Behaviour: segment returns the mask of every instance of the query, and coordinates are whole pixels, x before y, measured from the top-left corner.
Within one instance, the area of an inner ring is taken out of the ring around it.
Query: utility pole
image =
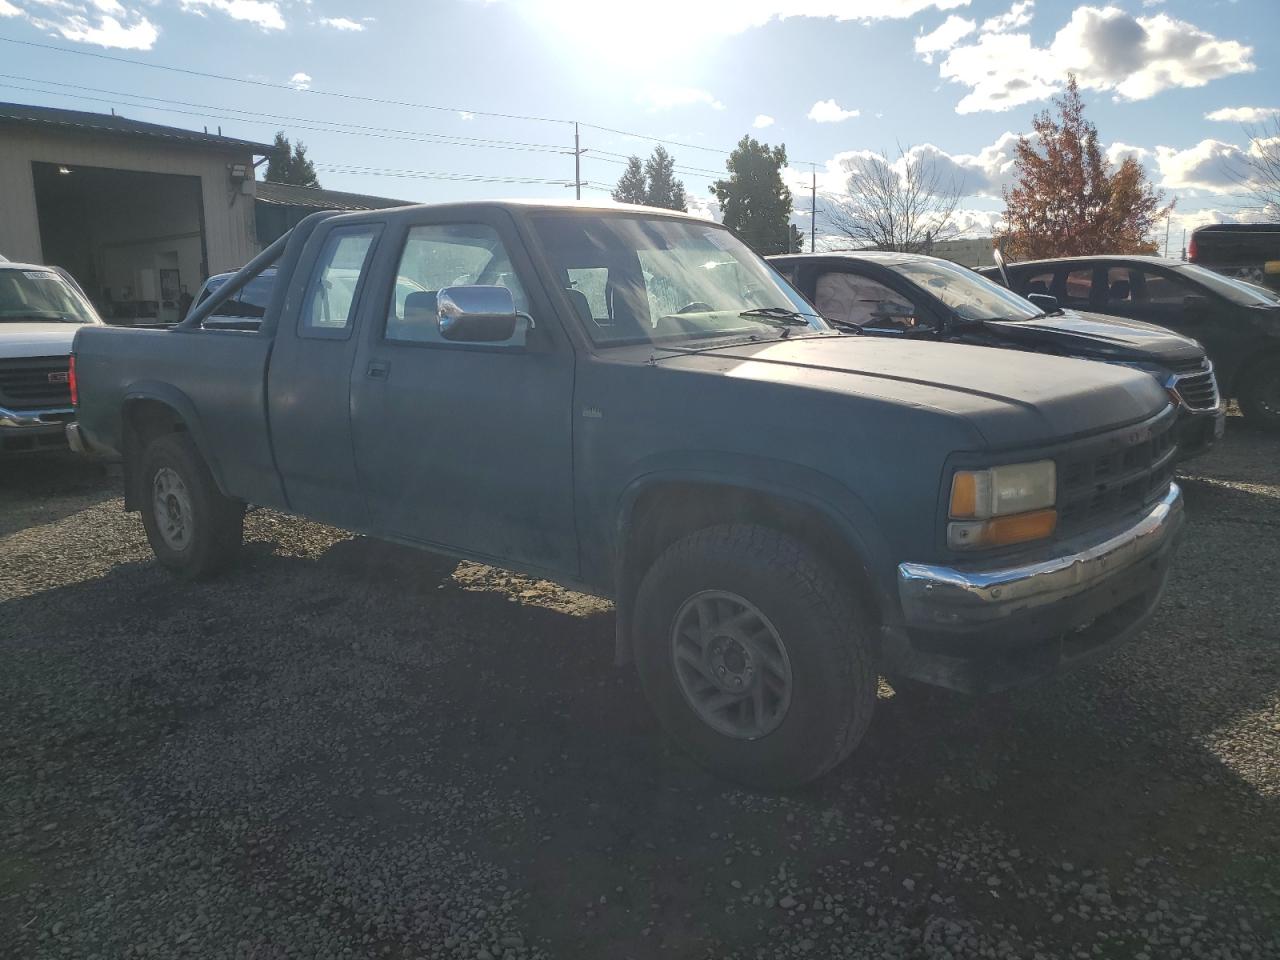
[[[811,164],[812,179],[811,186],[811,254],[816,252],[816,164]]]
[[[580,164],[581,151],[579,133],[579,125],[576,120],[574,123],[574,146],[575,168],[575,199],[581,200],[581,187]]]
[[[1172,209],[1171,207],[1166,216],[1166,235],[1164,247],[1164,255],[1167,259],[1169,255],[1169,245],[1171,222],[1171,215]]]

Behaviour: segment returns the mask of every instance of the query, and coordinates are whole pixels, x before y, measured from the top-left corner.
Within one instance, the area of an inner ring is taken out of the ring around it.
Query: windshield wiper
[[[82,322],[75,318],[65,314],[63,315],[28,315],[6,316],[0,317],[0,322],[68,322],[77,323]]]
[[[809,327],[809,321],[805,316],[797,311],[779,307],[763,307],[750,309],[739,312],[740,318],[760,321],[782,329],[782,337],[786,338],[794,327]]]

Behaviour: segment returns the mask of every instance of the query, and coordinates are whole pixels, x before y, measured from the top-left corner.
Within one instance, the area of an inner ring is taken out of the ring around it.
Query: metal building
[[[186,294],[194,294],[208,275],[239,268],[260,250],[255,224],[255,160],[271,153],[270,145],[101,114],[16,104],[0,104],[0,252],[11,260],[55,264],[70,270],[107,319],[168,323],[179,319]]]

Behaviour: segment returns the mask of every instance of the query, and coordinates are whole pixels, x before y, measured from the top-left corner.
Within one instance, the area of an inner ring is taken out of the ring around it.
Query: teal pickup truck
[[[477,202],[310,216],[225,283],[172,330],[83,327],[73,344],[77,421],[68,430],[75,448],[124,462],[126,508],[140,511],[158,562],[187,578],[223,571],[237,556],[246,504],[268,507],[388,540],[521,571],[613,600],[617,609],[616,659],[634,664],[661,724],[707,766],[743,782],[782,787],[815,779],[848,755],[868,728],[880,674],[979,693],[1037,679],[1108,648],[1141,628],[1161,596],[1184,509],[1173,475],[1175,409],[1150,375],[1113,365],[964,345],[881,340],[834,328],[727,228],[685,215],[639,207]],[[227,318],[218,307],[271,268],[276,276],[262,317]]]

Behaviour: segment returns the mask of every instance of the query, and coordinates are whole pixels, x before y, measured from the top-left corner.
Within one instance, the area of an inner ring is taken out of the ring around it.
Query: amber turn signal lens
[[[983,521],[959,522],[951,523],[948,528],[948,543],[951,548],[959,550],[976,549],[1010,545],[1044,539],[1051,537],[1056,528],[1057,512],[1053,509],[1048,509],[994,518]]]
[[[954,518],[961,518],[974,517],[977,512],[977,475],[970,471],[959,471],[954,476],[951,494],[950,511],[950,516]]]

